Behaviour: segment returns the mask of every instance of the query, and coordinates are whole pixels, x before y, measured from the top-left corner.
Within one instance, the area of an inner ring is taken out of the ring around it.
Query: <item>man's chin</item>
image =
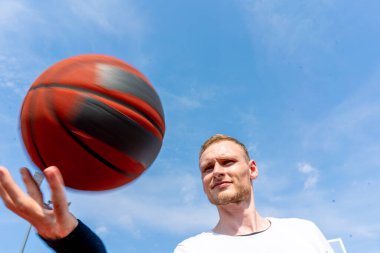
[[[250,192],[248,191],[242,191],[238,192],[231,190],[226,190],[228,189],[221,191],[216,194],[213,196],[209,197],[210,202],[215,205],[218,206],[222,206],[230,204],[238,204],[250,198]]]
[[[224,192],[223,193],[219,193],[218,196],[214,196],[212,200],[210,200],[212,204],[217,205],[225,205],[234,203],[238,203],[242,201],[238,199],[236,194]]]

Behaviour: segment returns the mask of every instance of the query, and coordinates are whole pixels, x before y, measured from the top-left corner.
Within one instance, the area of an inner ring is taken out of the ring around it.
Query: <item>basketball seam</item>
[[[48,105],[48,109],[51,113],[52,115],[63,129],[73,140],[75,142],[99,161],[104,164],[109,168],[122,175],[128,177],[132,176],[136,176],[135,174],[131,173],[129,173],[119,168],[113,164],[106,160],[93,150],[73,134],[72,134],[70,130],[58,116],[52,108],[50,100],[49,99]]]
[[[85,91],[89,93],[94,94],[103,98],[108,99],[114,102],[116,102],[123,105],[132,110],[140,114],[146,118],[156,129],[161,134],[162,138],[164,134],[160,126],[150,117],[139,109],[115,98],[106,95],[100,92],[99,92],[89,89],[81,87],[73,86],[69,86],[62,84],[53,84],[55,83],[47,84],[43,83],[30,88],[30,90],[37,90],[41,88],[62,88],[72,90]]]

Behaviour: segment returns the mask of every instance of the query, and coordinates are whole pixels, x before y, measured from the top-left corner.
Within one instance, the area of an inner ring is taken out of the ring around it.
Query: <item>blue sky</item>
[[[67,190],[72,212],[100,235],[110,252],[171,252],[178,242],[191,235],[212,228],[217,219],[217,211],[208,202],[202,191],[197,164],[198,149],[202,142],[212,134],[225,133],[241,139],[248,147],[260,170],[260,176],[254,183],[258,210],[265,216],[306,218],[315,221],[328,238],[342,238],[349,253],[379,253],[380,229],[380,79],[380,3],[368,0],[358,1],[327,0],[283,1],[277,0],[255,1],[214,0],[204,1],[150,1],[144,0],[50,1],[0,0],[0,164],[7,166],[19,182],[18,168],[25,165],[33,169],[21,143],[18,121],[20,106],[29,86],[42,71],[55,62],[73,55],[88,53],[99,53],[115,56],[132,64],[148,77],[160,95],[165,111],[167,130],[162,150],[154,164],[135,182],[116,190],[96,194]],[[19,252],[28,224],[0,205],[0,252]],[[51,252],[32,232],[25,252]]]

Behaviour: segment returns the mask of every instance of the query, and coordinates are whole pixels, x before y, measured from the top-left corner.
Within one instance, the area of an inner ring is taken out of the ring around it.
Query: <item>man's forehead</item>
[[[201,163],[208,160],[213,159],[217,157],[230,156],[235,156],[244,155],[244,151],[242,147],[236,143],[232,141],[227,140],[223,140],[212,144],[206,149],[205,150],[202,154],[199,161]]]

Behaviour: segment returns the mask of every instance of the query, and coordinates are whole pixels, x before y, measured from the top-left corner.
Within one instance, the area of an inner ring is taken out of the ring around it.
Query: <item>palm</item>
[[[46,169],[44,173],[50,186],[53,208],[47,208],[43,201],[43,196],[38,185],[34,180],[28,170],[24,169],[21,170],[21,174],[24,182],[27,189],[27,193],[23,192],[19,186],[14,181],[7,169],[0,167],[0,194],[6,206],[12,211],[32,224],[41,236],[52,239],[64,237],[73,230],[77,224],[77,220],[68,212],[68,205],[65,197],[63,180],[57,168],[53,167]]]

